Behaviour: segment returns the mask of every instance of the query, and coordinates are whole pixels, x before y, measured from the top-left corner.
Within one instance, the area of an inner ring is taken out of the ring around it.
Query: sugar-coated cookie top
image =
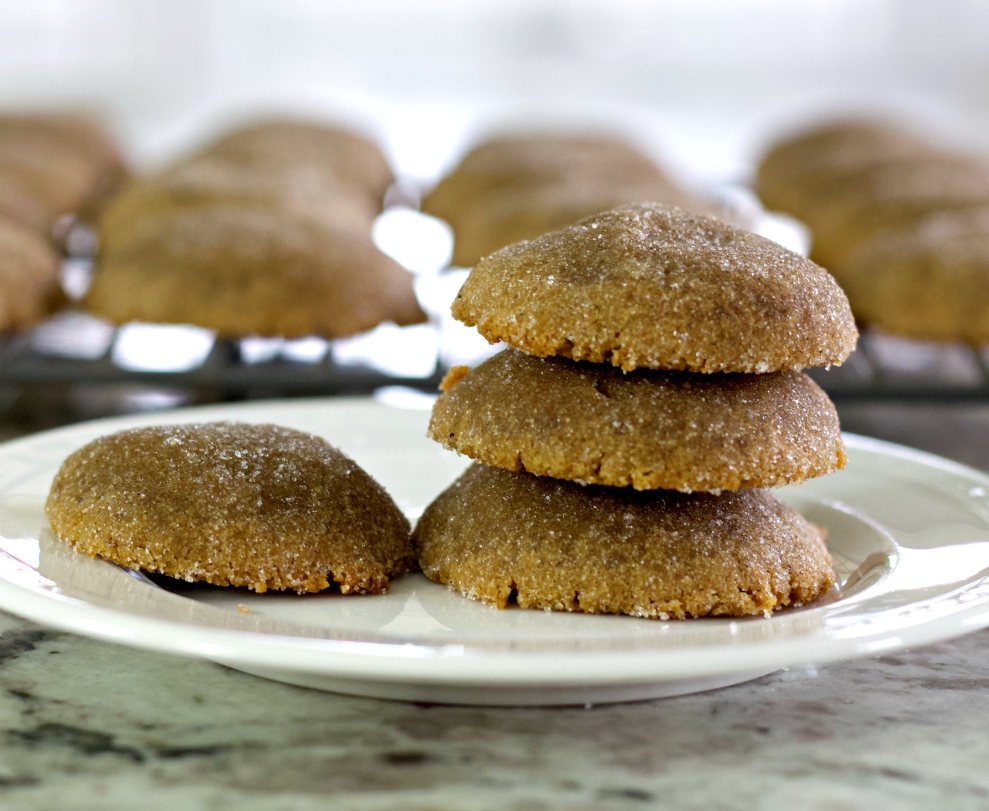
[[[531,354],[611,363],[628,371],[639,367],[707,372],[765,372],[842,363],[856,345],[857,333],[845,294],[825,269],[771,241],[715,219],[653,204],[640,204],[604,212],[531,241],[511,245],[485,258],[473,269],[454,302],[453,315],[493,342],[502,340]]]
[[[128,566],[191,580],[253,588],[319,591],[336,580],[344,592],[378,592],[385,588],[389,578],[413,566],[408,522],[386,492],[358,465],[319,437],[285,427],[236,423],[207,423],[132,429],[99,438],[70,455],[56,475],[45,508],[55,534],[78,550]]]

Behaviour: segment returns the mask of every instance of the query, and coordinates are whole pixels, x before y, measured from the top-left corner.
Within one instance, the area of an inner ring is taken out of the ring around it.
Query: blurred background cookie
[[[415,298],[410,274],[361,235],[321,226],[284,210],[227,206],[171,210],[141,220],[124,246],[106,253],[84,303],[89,310],[115,323],[141,321],[196,324],[229,335],[339,336],[362,332],[387,319],[398,324],[418,323],[426,319]]]
[[[310,220],[334,229],[345,229],[368,235],[375,217],[380,213],[380,200],[377,207],[361,192],[319,173],[308,172],[304,167],[253,168],[217,157],[199,156],[183,162],[159,174],[132,182],[112,200],[101,218],[99,232],[101,249],[106,253],[118,249],[137,234],[144,219],[175,211],[189,211],[224,206],[278,210],[302,220]]]
[[[588,216],[629,203],[654,202],[714,212],[716,207],[693,197],[636,147],[616,137],[571,135],[517,135],[496,136],[475,146],[461,161],[422,201],[422,211],[446,220],[454,230],[454,265],[468,267],[499,248],[568,226]]]
[[[642,489],[663,488],[685,492],[777,486],[832,472],[845,464],[837,414],[827,395],[802,372],[781,372],[758,375],[712,375],[644,370],[625,373],[608,364],[576,363],[563,358],[537,358],[509,348],[473,369],[442,393],[434,407],[428,433],[445,446],[488,465],[585,483]]]
[[[853,308],[860,319],[890,332],[927,339],[964,342],[976,346],[989,343],[989,206],[980,209],[936,212],[906,228],[891,228],[860,244],[847,258],[843,266],[842,280]]]
[[[831,271],[847,292],[855,316],[861,323],[914,338],[981,343],[988,338],[979,309],[984,306],[986,286],[982,257],[987,226],[984,211],[989,205],[989,160],[966,155],[889,124],[864,120],[823,125],[776,145],[761,159],[756,186],[765,204],[802,219],[812,232],[811,258]]]
[[[83,213],[91,217],[99,210],[106,198],[126,174],[125,163],[115,142],[96,119],[82,114],[0,114],[0,176],[15,180],[43,209],[49,227],[62,215]]]
[[[30,326],[41,320],[64,303],[59,277],[60,258],[53,248],[49,240],[30,228],[0,219],[0,330],[13,328],[20,329]]]
[[[386,189],[394,182],[392,171],[380,148],[369,138],[353,130],[312,121],[289,119],[271,119],[242,127],[226,134],[203,149],[202,156],[219,158],[254,170],[280,172],[295,169],[305,173],[334,177],[362,194],[380,211]]]
[[[292,120],[270,120],[233,131],[158,173],[137,179],[112,201],[100,222],[100,251],[95,280],[85,302],[91,311],[119,324],[132,320],[187,323],[214,329],[225,335],[321,336],[331,338],[368,330],[385,320],[404,325],[426,320],[413,294],[411,274],[374,246],[370,233],[393,175],[381,151],[362,135],[332,126]]]
[[[831,121],[799,131],[776,142],[763,155],[757,167],[754,186],[764,205],[771,210],[782,211],[800,219],[815,208],[820,197],[843,178],[879,163],[900,159],[921,157],[933,153],[935,148],[921,137],[888,121],[860,119]]]

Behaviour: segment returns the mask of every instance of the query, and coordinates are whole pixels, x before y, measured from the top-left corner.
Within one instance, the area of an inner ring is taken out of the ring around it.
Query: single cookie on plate
[[[416,300],[410,273],[375,247],[367,236],[322,227],[282,210],[221,206],[196,209],[168,211],[142,219],[127,243],[103,256],[84,304],[93,312],[118,324],[133,320],[193,324],[213,329],[225,335],[266,335],[303,336],[317,334],[329,338],[363,332],[388,319],[403,326],[427,320]]]
[[[476,599],[504,608],[514,594],[520,607],[595,613],[619,613],[657,619],[766,613],[783,606],[811,601],[827,593],[835,579],[821,530],[763,489],[751,489],[717,495],[648,491],[578,484],[475,464],[426,509],[413,534],[421,566],[426,576]]]
[[[132,429],[97,439],[68,456],[55,477],[44,509],[56,535],[80,552],[126,566],[192,581],[247,587],[257,591],[293,589],[301,593],[324,590],[336,581],[343,593],[379,593],[386,589],[389,578],[416,568],[407,520],[385,491],[355,463],[319,437],[278,426],[235,423],[209,423]]]
[[[844,362],[856,344],[857,332],[845,295],[825,269],[769,240],[714,219],[674,208],[635,204],[606,212],[531,241],[508,246],[475,265],[452,305],[453,315],[494,343],[500,339],[530,354],[610,363],[628,371],[640,367],[709,372],[761,373]]]
[[[537,358],[508,347],[458,379],[436,400],[428,434],[439,443],[488,465],[581,482],[646,490],[661,488],[685,492],[730,490],[795,483],[839,469],[846,463],[837,414],[827,395],[804,373],[790,371],[753,375],[702,374],[645,370],[625,373],[609,365],[580,363],[561,358]]]

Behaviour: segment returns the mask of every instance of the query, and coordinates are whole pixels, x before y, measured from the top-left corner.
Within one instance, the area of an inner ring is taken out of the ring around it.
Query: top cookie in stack
[[[414,296],[411,275],[371,243],[371,228],[393,176],[380,149],[363,136],[335,127],[295,121],[271,121],[234,131],[160,174],[138,180],[112,201],[100,224],[100,263],[85,303],[94,312],[119,324],[132,320],[192,323],[232,336],[254,334],[297,337],[316,333],[329,338],[361,332],[387,319],[403,325],[426,320]]]
[[[504,606],[512,592],[523,606],[659,617],[757,613],[814,598],[830,589],[834,577],[820,531],[761,489],[835,471],[845,463],[837,416],[828,398],[799,368],[844,361],[858,337],[844,294],[825,270],[777,245],[718,220],[656,205],[634,205],[591,217],[574,226],[499,251],[476,265],[454,303],[453,314],[489,338],[513,345],[473,370],[453,369],[429,424],[432,438],[481,462],[428,507],[415,532],[423,571],[467,594]]]
[[[478,330],[491,342],[502,341],[539,357],[557,355],[577,360],[612,363],[626,371],[641,368],[717,372],[760,373],[842,363],[855,346],[857,335],[844,294],[826,270],[769,240],[714,219],[663,206],[633,205],[591,217],[563,230],[508,247],[475,266],[451,308],[455,317]]]

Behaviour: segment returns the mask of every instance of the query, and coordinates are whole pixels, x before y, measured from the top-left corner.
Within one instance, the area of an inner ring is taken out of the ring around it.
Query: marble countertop
[[[214,664],[138,651],[51,631],[3,615],[0,639],[0,807],[7,809],[241,809],[247,811],[281,809],[441,810],[506,809],[776,809],[796,803],[807,811],[878,809],[989,809],[989,631],[912,651],[818,669],[792,669],[720,691],[649,702],[578,709],[490,709],[417,705],[336,696],[262,680]]]
[[[267,681],[209,663],[134,650],[46,629],[0,613],[0,809],[111,811],[118,809],[279,811],[333,808],[360,811],[515,811],[617,809],[776,809],[794,806],[811,811],[914,809],[989,810],[989,631],[910,651],[824,667],[785,670],[743,685],[701,694],[634,704],[560,709],[493,709],[406,704],[332,695]],[[937,450],[937,432],[922,432],[923,424],[940,418],[922,409],[911,416],[860,410],[841,415],[849,427],[900,441],[928,437],[926,449]],[[964,460],[989,467],[989,407],[944,416],[947,437],[968,455]]]

